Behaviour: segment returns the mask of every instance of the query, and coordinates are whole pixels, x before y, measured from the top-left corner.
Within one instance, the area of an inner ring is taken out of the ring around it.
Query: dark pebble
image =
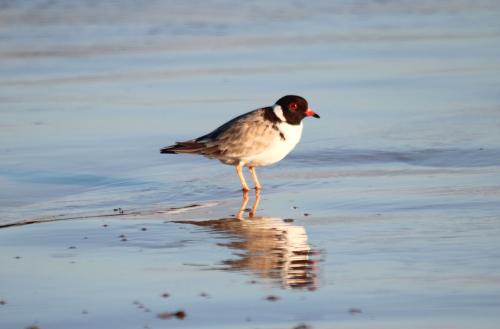
[[[4,300],[0,300],[0,305],[4,305],[8,303]]]
[[[163,293],[161,296],[161,297],[166,298],[170,297],[170,294],[168,293]]]
[[[300,324],[297,326],[293,327],[293,329],[312,329],[312,327],[311,327],[306,324]]]
[[[349,313],[354,314],[358,314],[362,313],[362,310],[358,308],[350,308],[348,311]]]
[[[308,213],[304,213],[304,216],[310,216],[310,214]]]
[[[67,248],[69,249],[76,249],[76,246],[71,246],[69,247]]]
[[[142,227],[141,230],[142,231],[147,231],[147,228],[146,227]]]
[[[294,222],[294,219],[290,218],[287,218],[282,220],[287,223]]]
[[[278,296],[270,295],[266,297],[266,300],[271,301],[276,301],[280,299]]]
[[[184,311],[180,310],[181,311],[178,311],[175,313],[174,314],[175,317],[179,319],[184,319],[186,317],[186,313]]]
[[[157,316],[158,318],[166,320],[166,319],[170,319],[174,317],[181,320],[185,318],[186,317],[186,313],[184,311],[180,310],[174,313],[168,312],[159,313]]]

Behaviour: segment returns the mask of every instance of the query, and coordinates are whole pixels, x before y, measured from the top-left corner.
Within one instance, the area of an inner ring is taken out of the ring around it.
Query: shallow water
[[[303,323],[316,328],[345,327],[349,328],[410,327],[495,328],[498,322],[499,264],[493,261],[500,256],[496,246],[499,230],[496,217],[482,218],[466,215],[413,216],[365,215],[296,216],[294,220],[257,215],[251,219],[222,218],[205,220],[201,217],[214,215],[207,210],[190,216],[191,220],[178,220],[176,216],[154,214],[132,217],[73,220],[0,229],[2,281],[11,283],[2,287],[2,297],[8,302],[0,309],[4,326],[8,328],[35,323],[41,327],[60,328],[110,327],[108,326],[159,328],[170,325],[176,327],[291,328]],[[187,314],[184,319],[160,319],[157,315],[181,310]],[[227,205],[226,210],[237,210],[236,203]]]
[[[98,327],[116,320],[136,299],[162,313],[161,282],[179,297],[171,306],[184,307],[189,316],[175,325],[189,326],[291,327],[303,322],[316,327],[391,327],[477,327],[495,327],[500,285],[494,275],[500,266],[497,237],[500,225],[500,5],[495,1],[418,1],[380,1],[250,2],[235,8],[225,1],[187,3],[122,1],[119,7],[109,2],[40,1],[0,2],[0,225],[52,220],[56,222],[0,229],[1,282],[12,282],[11,287],[0,286],[0,297],[9,303],[0,307],[0,318],[13,328],[37,322],[43,327]],[[280,164],[257,170],[264,186],[257,212],[258,220],[243,222],[232,220],[240,208],[239,183],[233,168],[198,157],[160,155],[158,149],[175,141],[200,136],[240,113],[269,104],[288,92],[305,96],[322,119],[307,119],[301,144]],[[83,236],[99,235],[96,244],[69,254],[87,259],[88,265],[80,267],[54,255]],[[297,243],[308,265],[299,263],[306,289],[292,289],[285,266]],[[156,314],[128,313],[123,322],[136,326],[162,326]],[[115,236],[137,231],[144,225],[149,229],[123,245]],[[291,231],[298,236],[291,246],[269,231]],[[69,295],[66,288],[95,284],[96,297],[81,290]],[[39,286],[25,285],[41,267],[45,273]],[[110,236],[100,236],[102,220],[116,225]],[[94,307],[80,324],[71,322],[82,310]],[[117,267],[132,274],[113,284]],[[43,300],[47,306],[28,320],[23,315],[39,307]],[[262,299],[269,294],[281,296],[275,303]],[[54,310],[70,298],[64,314]],[[207,289],[211,300],[196,295]],[[27,255],[20,259],[11,258],[25,250]],[[128,258],[143,265],[132,268]],[[148,271],[160,262],[162,270]]]

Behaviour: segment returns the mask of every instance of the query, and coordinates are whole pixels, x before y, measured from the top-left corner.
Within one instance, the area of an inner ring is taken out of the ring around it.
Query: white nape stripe
[[[280,105],[276,104],[273,107],[273,111],[278,118],[283,122],[286,122],[286,118],[284,117],[282,107]]]

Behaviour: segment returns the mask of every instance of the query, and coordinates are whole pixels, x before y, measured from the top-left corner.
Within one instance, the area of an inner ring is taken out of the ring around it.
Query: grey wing
[[[211,151],[205,156],[230,160],[259,154],[268,148],[272,144],[276,134],[275,129],[278,129],[273,122],[265,119],[265,113],[266,109],[260,109],[244,114],[228,122],[207,135],[197,138],[196,141],[204,144],[207,149]]]

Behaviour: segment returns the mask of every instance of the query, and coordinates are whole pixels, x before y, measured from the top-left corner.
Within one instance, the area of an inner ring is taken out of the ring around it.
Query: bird
[[[250,191],[243,174],[243,167],[247,167],[254,182],[256,191],[260,191],[262,187],[256,173],[256,167],[271,165],[283,159],[299,142],[302,134],[304,117],[320,118],[320,116],[310,108],[305,98],[295,95],[287,95],[282,97],[273,105],[256,109],[236,117],[217,128],[211,132],[197,138],[175,143],[175,144],[161,148],[159,153],[168,154],[193,154],[202,155],[211,159],[216,159],[225,164],[235,166],[237,174],[240,180],[243,192]]]

